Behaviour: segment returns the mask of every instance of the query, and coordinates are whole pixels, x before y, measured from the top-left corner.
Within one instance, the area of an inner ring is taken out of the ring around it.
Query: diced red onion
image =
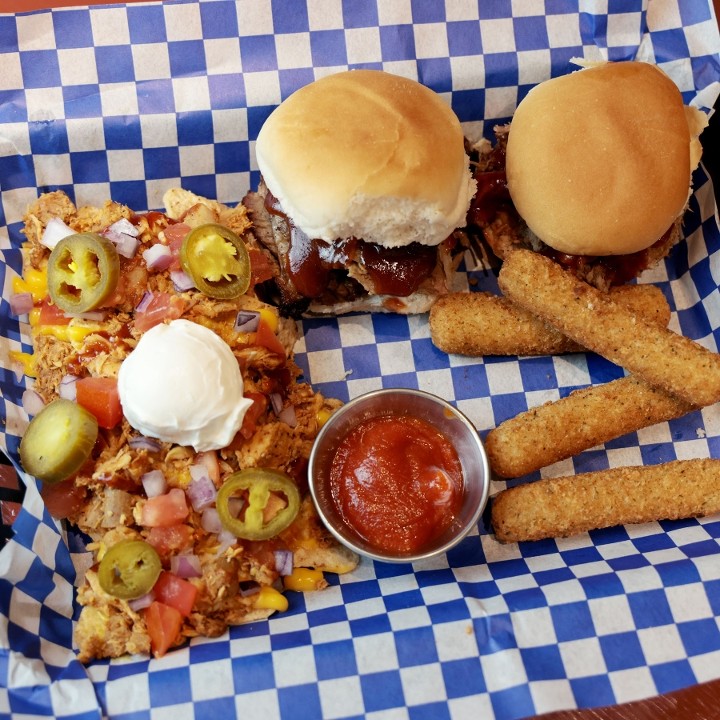
[[[289,405],[283,409],[278,415],[278,419],[286,424],[292,428],[296,427],[297,423],[297,418],[295,408],[293,405]]]
[[[167,482],[162,470],[153,470],[144,474],[141,478],[142,484],[148,498],[155,497],[164,494],[167,488]]]
[[[170,571],[177,576],[181,578],[185,578],[202,577],[202,571],[199,556],[192,554],[182,554],[171,557],[170,562]]]
[[[74,313],[64,313],[65,317],[76,318],[93,322],[100,322],[104,321],[107,315],[107,311],[103,311],[89,311],[82,313],[72,314]]]
[[[190,276],[182,270],[174,270],[169,273],[175,289],[179,292],[183,292],[195,288],[195,284]]]
[[[212,507],[207,507],[202,511],[201,520],[201,527],[207,532],[217,534],[223,532],[223,526],[221,522],[219,514],[216,508]]]
[[[131,610],[135,612],[145,609],[151,605],[155,598],[155,594],[151,591],[143,595],[138,598],[128,601],[128,604]]]
[[[172,263],[174,258],[169,247],[160,243],[156,243],[149,248],[143,251],[142,254],[148,268],[153,270],[162,271],[166,270]]]
[[[120,232],[109,229],[102,234],[110,240],[115,246],[119,255],[128,258],[133,258],[137,251],[139,245],[139,241],[136,237]]]
[[[122,218],[109,226],[108,231],[124,234],[133,237],[138,237],[139,233],[139,229],[128,220],[126,218]]]
[[[220,477],[220,468],[217,453],[214,449],[207,451],[203,451],[197,454],[195,464],[204,467],[206,470],[207,474],[214,483],[219,483]]]
[[[248,311],[242,310],[238,312],[234,326],[235,331],[242,332],[254,332],[257,330],[259,323],[260,313],[256,311]]]
[[[128,444],[132,449],[139,450],[145,449],[150,452],[159,452],[162,448],[160,442],[154,439],[143,436],[136,436],[128,439]]]
[[[258,593],[260,590],[260,585],[255,581],[252,580],[248,581],[240,582],[238,586],[239,594],[243,597],[248,597]]]
[[[51,250],[56,246],[58,242],[68,236],[76,234],[75,231],[65,224],[61,219],[56,217],[51,219],[47,224],[39,243]]]
[[[9,296],[10,311],[13,315],[18,316],[24,315],[28,313],[32,310],[34,305],[32,293],[28,292],[21,293],[15,293]]]
[[[192,481],[197,481],[207,479],[209,479],[209,473],[207,467],[203,464],[199,463],[195,463],[188,468],[191,476]]]
[[[76,384],[78,379],[77,376],[71,374],[67,374],[62,377],[58,390],[58,393],[61,398],[75,401],[76,397]]]
[[[278,415],[282,412],[283,408],[283,400],[281,394],[277,392],[273,392],[269,394],[269,398],[272,408],[276,415]]]
[[[148,307],[152,301],[154,296],[151,291],[145,291],[142,297],[136,306],[134,311],[142,313],[147,310]]]
[[[41,396],[35,391],[31,389],[27,389],[23,392],[22,399],[22,404],[23,408],[30,417],[36,415],[46,406]]]
[[[274,550],[276,571],[282,576],[286,576],[291,574],[293,570],[293,552],[288,550]]]
[[[192,480],[186,489],[186,493],[195,511],[200,512],[214,503],[217,495],[217,491],[213,483],[208,476],[206,467],[199,465],[190,466],[190,471]]]
[[[227,549],[235,544],[238,538],[231,532],[227,530],[223,529],[217,536],[220,543],[219,547],[216,551],[216,556],[222,555]]]

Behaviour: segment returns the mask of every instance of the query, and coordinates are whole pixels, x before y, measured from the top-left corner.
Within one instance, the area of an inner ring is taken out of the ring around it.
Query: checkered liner
[[[290,594],[291,610],[268,621],[234,629],[217,640],[200,639],[158,661],[135,657],[81,667],[72,651],[73,537],[68,544],[44,510],[34,482],[29,480],[25,504],[15,524],[16,536],[0,554],[0,712],[4,717],[159,718],[186,716],[318,717],[519,718],[547,710],[621,702],[720,677],[720,522],[715,518],[610,529],[560,541],[498,545],[486,521],[447,556],[416,566],[365,562],[320,594]],[[157,208],[167,187],[178,185],[225,202],[236,202],[258,181],[252,143],[268,112],[292,91],[320,76],[349,67],[375,67],[416,78],[443,94],[475,137],[507,117],[536,82],[570,71],[571,57],[655,60],[674,78],[688,102],[710,109],[720,91],[720,41],[710,2],[556,0],[482,3],[423,0],[313,0],[291,3],[263,0],[204,0],[67,9],[0,16],[0,277],[5,299],[20,265],[20,219],[39,191],[62,188],[84,205],[112,198],[136,209]],[[431,345],[426,317],[360,315],[304,322],[297,358],[315,388],[345,400],[381,386],[417,387],[437,393],[463,409],[483,435],[497,423],[532,405],[620,376],[623,371],[594,355],[531,358],[450,358]],[[720,331],[720,236],[712,187],[700,169],[687,216],[686,238],[667,263],[644,276],[664,289],[673,309],[672,327],[716,350]],[[629,435],[545,470],[550,474],[720,454],[720,410],[715,407]],[[16,461],[18,438],[27,420],[20,406],[22,389],[9,366],[7,350],[30,349],[26,326],[17,324],[3,298],[0,382],[4,449]],[[494,289],[493,276],[461,272],[457,288]]]

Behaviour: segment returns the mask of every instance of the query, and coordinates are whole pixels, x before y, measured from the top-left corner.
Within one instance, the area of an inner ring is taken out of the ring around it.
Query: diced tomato
[[[185,494],[183,490],[178,488],[173,488],[167,493],[150,498],[144,504],[142,509],[141,524],[147,527],[168,527],[180,524],[187,518],[189,511]]]
[[[155,293],[147,308],[141,312],[135,311],[135,327],[139,332],[144,332],[167,319],[171,320],[179,318],[184,311],[185,307],[184,301],[178,296],[171,296],[169,293]]]
[[[181,222],[168,225],[163,232],[168,245],[178,244],[178,248],[191,229],[190,226]]]
[[[242,423],[239,433],[244,439],[250,439],[255,433],[257,422],[260,417],[266,411],[268,404],[268,399],[264,394],[253,392],[247,392],[244,396],[254,402],[247,410]]]
[[[261,250],[256,248],[248,248],[248,253],[250,258],[251,268],[251,286],[264,282],[270,279],[274,276],[273,268],[265,253]]]
[[[258,327],[256,333],[256,344],[266,348],[275,354],[285,357],[285,350],[278,338],[264,318],[261,316],[259,320]]]
[[[162,571],[156,583],[153,587],[153,592],[156,599],[160,602],[178,610],[183,617],[187,617],[192,610],[197,592],[197,588],[194,584],[167,571]]]
[[[169,559],[170,556],[188,548],[192,546],[194,534],[193,528],[187,525],[181,524],[166,526],[158,526],[152,527],[145,540],[155,548],[162,559]]]
[[[92,413],[96,418],[101,428],[111,429],[116,427],[122,419],[122,409],[119,395],[117,379],[109,377],[87,377],[79,379],[76,383],[77,403]]]
[[[38,321],[40,325],[66,325],[70,323],[71,318],[66,316],[65,313],[47,298],[42,300],[40,307],[40,312]]]
[[[173,260],[169,269],[180,269],[181,265],[180,260],[180,249],[185,238],[192,228],[185,223],[175,223],[165,228],[164,232],[165,238],[172,254]]]
[[[177,639],[182,627],[183,618],[180,612],[175,608],[154,600],[151,605],[145,610],[145,619],[154,657],[158,658],[162,657]]]
[[[47,509],[51,516],[57,519],[64,519],[80,511],[85,504],[86,492],[86,488],[76,486],[73,477],[55,484],[44,483],[40,494]]]

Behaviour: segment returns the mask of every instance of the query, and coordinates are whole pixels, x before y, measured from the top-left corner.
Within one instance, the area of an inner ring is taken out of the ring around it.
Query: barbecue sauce
[[[576,273],[585,264],[591,263],[595,266],[601,266],[605,268],[608,276],[612,278],[612,285],[624,284],[635,278],[649,266],[650,249],[664,245],[672,229],[672,225],[651,247],[630,254],[610,256],[593,256],[575,255],[559,252],[548,246],[544,247],[542,253],[570,271]]]
[[[264,201],[267,211],[282,218],[288,225],[290,232],[289,250],[285,260],[286,270],[298,292],[305,297],[314,298],[321,296],[329,284],[332,271],[345,268],[354,259],[359,259],[373,282],[375,293],[406,297],[415,292],[420,285],[434,270],[438,249],[415,243],[399,248],[387,248],[355,238],[339,239],[332,243],[310,237],[296,226],[284,212],[277,199],[268,191]]]
[[[500,207],[511,203],[504,169],[484,172],[475,172],[474,177],[477,183],[476,193],[471,202],[467,217],[468,224],[480,226],[490,223]]]
[[[475,170],[474,177],[477,183],[477,191],[471,202],[467,217],[467,223],[481,228],[490,224],[501,209],[517,215],[508,190],[505,169],[505,144],[498,144],[491,152],[483,170]],[[553,260],[569,271],[577,275],[591,267],[603,267],[605,276],[609,278],[612,285],[624,284],[635,278],[649,266],[651,250],[666,243],[669,235],[673,229],[672,225],[651,247],[634,253],[620,255],[600,256],[577,255],[560,252],[543,243],[539,252]]]

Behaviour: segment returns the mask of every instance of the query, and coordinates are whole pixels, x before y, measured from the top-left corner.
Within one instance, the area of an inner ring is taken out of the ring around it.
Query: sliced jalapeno
[[[250,282],[250,259],[244,243],[234,232],[223,226],[216,224],[206,224],[193,229],[185,238],[181,247],[180,258],[183,269],[192,279],[199,290],[208,296],[220,299],[230,299],[240,296],[248,290]]]
[[[80,313],[92,310],[100,306],[116,289],[120,273],[119,258],[116,248],[110,240],[95,233],[81,233],[69,236],[59,241],[51,253],[48,262],[48,290],[53,303],[62,310],[69,313]]]
[[[23,467],[26,471],[46,483],[52,484],[62,481],[78,471],[90,455],[98,435],[98,422],[90,412],[73,401],[58,398],[46,406],[31,420],[20,442],[19,453]]]
[[[98,580],[102,589],[108,594],[121,599],[130,600],[143,596],[153,588],[162,570],[161,560],[156,550],[148,543],[143,540],[122,540],[108,549],[99,565],[98,572]]]
[[[290,525],[298,513],[300,506],[300,496],[297,487],[291,478],[279,471],[259,468],[251,468],[234,473],[226,479],[218,492],[216,506],[221,521],[224,527],[238,537],[249,540],[264,540],[273,537]],[[230,501],[236,498],[243,500],[238,514],[233,513],[232,509],[236,503]]]

